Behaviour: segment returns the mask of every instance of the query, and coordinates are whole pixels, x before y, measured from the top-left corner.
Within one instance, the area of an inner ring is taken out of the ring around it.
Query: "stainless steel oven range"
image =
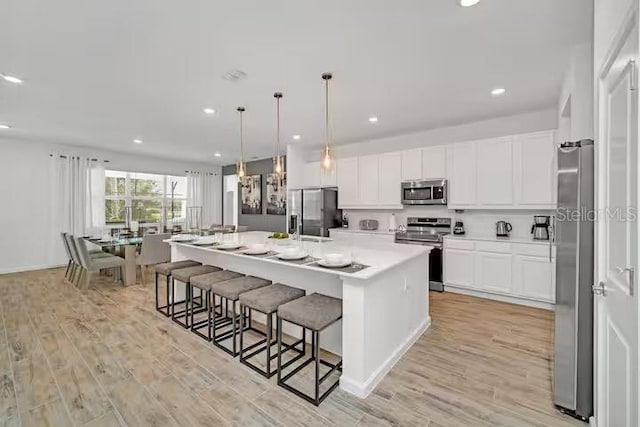
[[[429,255],[429,290],[444,292],[443,275],[443,237],[451,233],[451,218],[408,217],[407,222],[406,231],[399,231],[395,233],[395,243],[425,245],[434,246]]]
[[[401,183],[401,196],[402,204],[407,205],[447,205],[447,179],[437,179],[439,180],[415,181],[406,181]]]

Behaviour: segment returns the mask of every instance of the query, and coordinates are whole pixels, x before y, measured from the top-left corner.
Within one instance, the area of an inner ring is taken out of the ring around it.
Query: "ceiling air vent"
[[[237,82],[242,80],[246,78],[248,76],[247,75],[244,71],[236,69],[227,72],[222,75],[222,78],[228,81],[233,82]]]

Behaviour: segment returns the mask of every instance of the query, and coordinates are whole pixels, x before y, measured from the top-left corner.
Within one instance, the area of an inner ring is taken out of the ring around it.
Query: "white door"
[[[462,207],[475,205],[477,197],[476,184],[477,175],[476,148],[475,143],[458,143],[447,146],[447,171],[449,175],[449,207]]]
[[[358,157],[358,203],[362,205],[372,205],[377,203],[378,199],[379,159],[379,155],[370,155],[366,156]]]
[[[497,139],[484,140],[477,143],[477,203],[484,206],[509,206],[513,204],[513,159],[512,150],[513,144],[511,138],[501,138]]]
[[[390,207],[401,207],[401,190],[400,192],[402,177],[402,160],[400,152],[392,152],[379,155],[379,167],[378,204]]]
[[[608,427],[637,427],[639,422],[638,411],[639,404],[638,391],[638,316],[639,306],[637,282],[638,254],[637,250],[638,234],[637,222],[625,216],[629,208],[637,210],[638,192],[637,174],[638,162],[638,96],[637,85],[638,35],[637,12],[636,8],[628,16],[619,37],[613,42],[610,52],[598,77],[598,172],[598,211],[610,214],[602,216],[597,224],[597,260],[596,283],[604,288],[604,295],[595,295],[596,324],[596,421],[598,426]]]
[[[422,179],[428,180],[431,179],[436,179],[447,178],[446,167],[446,146],[434,146],[432,147],[427,147],[422,149]]]
[[[358,187],[358,159],[354,157],[355,158],[348,158],[338,159],[336,166],[338,193],[338,204],[340,208],[357,205]]]

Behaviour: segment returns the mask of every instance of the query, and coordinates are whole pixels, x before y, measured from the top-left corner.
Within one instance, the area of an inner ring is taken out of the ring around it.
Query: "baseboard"
[[[431,318],[428,316],[414,331],[382,364],[364,383],[360,383],[348,378],[343,375],[340,379],[340,387],[347,392],[363,399],[367,397],[375,388],[378,384],[413,345],[427,330],[431,324]]]
[[[66,267],[67,264],[61,264],[59,265],[43,265],[29,266],[13,268],[5,269],[0,269],[0,274],[7,274],[24,272],[49,269],[53,268]]]
[[[591,416],[589,419],[589,423],[590,427],[597,427],[597,425],[596,421],[595,416]]]
[[[450,292],[494,300],[504,302],[549,310],[554,311],[556,306],[552,303],[524,298],[510,296],[480,291],[459,287],[453,285],[445,284],[445,292]]]

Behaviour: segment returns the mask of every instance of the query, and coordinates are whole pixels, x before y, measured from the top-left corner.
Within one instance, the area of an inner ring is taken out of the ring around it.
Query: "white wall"
[[[559,128],[559,137],[561,141],[568,140],[594,139],[594,124],[593,120],[594,114],[593,57],[593,45],[589,43],[574,48],[571,56],[570,65],[565,76],[557,107]]]
[[[104,166],[108,169],[136,172],[181,175],[187,170],[199,170],[217,173],[221,181],[221,167],[189,162],[177,161],[69,146],[48,144],[0,138],[0,239],[0,274],[17,271],[51,267],[47,264],[47,246],[48,204],[48,183],[49,153],[74,154],[111,161]],[[221,211],[217,214],[221,220]],[[220,193],[223,186],[220,182]]]
[[[385,138],[363,141],[350,144],[338,145],[334,147],[336,157],[350,157],[369,154],[374,154],[420,147],[502,136],[507,135],[532,132],[557,128],[557,115],[555,107],[543,110],[479,121],[456,126],[446,127]],[[305,157],[306,161],[317,161],[320,157],[320,148],[306,150]],[[288,184],[292,185],[291,169],[289,169]],[[292,155],[289,150],[288,156]]]
[[[594,4],[594,69],[596,77],[601,69],[604,58],[610,45],[620,28],[624,18],[634,2],[635,4],[639,0],[596,0]]]

